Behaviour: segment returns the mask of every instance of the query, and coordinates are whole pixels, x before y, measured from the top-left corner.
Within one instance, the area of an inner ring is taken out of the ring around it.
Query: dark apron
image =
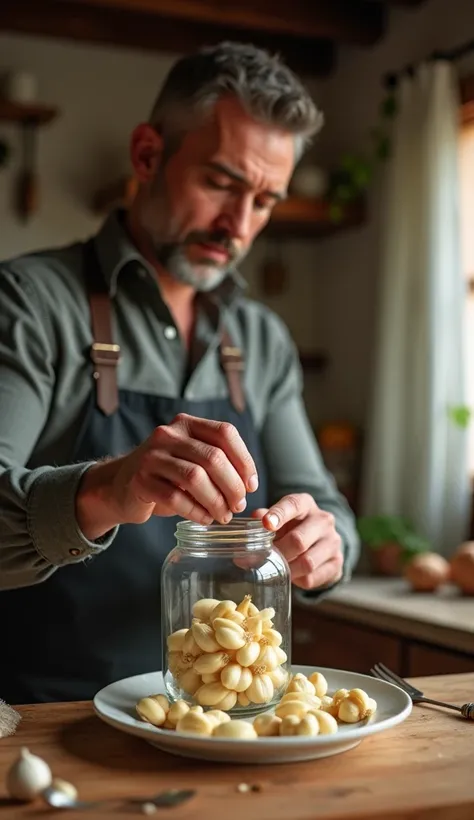
[[[142,525],[122,525],[112,545],[89,560],[60,568],[45,582],[25,588],[0,592],[0,696],[12,704],[91,699],[100,688],[116,680],[161,669],[161,611],[160,578],[163,561],[174,546],[177,517],[165,518],[153,517]],[[259,489],[248,497],[248,507],[243,514],[267,504],[265,474],[258,434],[242,393],[240,352],[230,344],[226,333],[222,334],[221,359],[229,385],[229,398],[200,401],[155,396],[117,389],[116,373],[119,351],[112,338],[110,317],[111,307],[105,283],[91,241],[86,248],[86,264],[94,341],[92,351],[94,387],[76,448],[68,462],[78,462],[124,454],[141,443],[156,426],[169,423],[180,411],[199,417],[231,422],[239,431],[256,463],[259,476]]]

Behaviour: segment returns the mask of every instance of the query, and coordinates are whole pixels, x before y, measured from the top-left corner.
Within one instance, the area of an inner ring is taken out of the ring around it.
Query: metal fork
[[[474,702],[469,702],[464,704],[460,707],[456,705],[432,699],[425,697],[423,692],[413,686],[388,668],[382,663],[376,663],[370,670],[372,675],[377,678],[396,685],[403,689],[411,698],[414,703],[426,703],[443,707],[457,711],[465,718],[474,720]]]

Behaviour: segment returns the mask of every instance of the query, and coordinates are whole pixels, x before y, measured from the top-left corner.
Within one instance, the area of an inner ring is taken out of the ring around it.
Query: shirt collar
[[[109,293],[112,297],[116,295],[118,277],[122,270],[131,262],[137,263],[148,271],[153,278],[155,278],[154,270],[140,253],[131,240],[123,224],[125,211],[118,209],[110,213],[95,236],[95,246],[98,259],[102,272],[109,289]],[[218,287],[208,293],[212,300],[227,305],[235,299],[247,286],[244,279],[237,269],[231,269],[228,274]]]

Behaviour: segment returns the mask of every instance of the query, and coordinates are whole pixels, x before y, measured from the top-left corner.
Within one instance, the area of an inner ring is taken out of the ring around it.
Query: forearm
[[[79,464],[59,468],[45,467],[32,470],[17,466],[6,469],[0,474],[0,590],[27,586],[44,581],[59,568],[72,563],[77,563],[106,548],[112,543],[116,531],[109,532],[107,537],[96,541],[87,538],[81,530],[76,517],[76,495],[81,480],[91,464]]]

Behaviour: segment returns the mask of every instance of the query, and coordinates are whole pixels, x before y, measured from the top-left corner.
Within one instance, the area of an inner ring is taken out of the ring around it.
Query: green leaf
[[[396,114],[398,109],[398,105],[396,97],[392,92],[382,101],[380,111],[381,115],[383,119],[392,119]]]
[[[472,414],[472,410],[468,406],[462,405],[452,406],[448,408],[448,415],[452,422],[458,427],[464,429],[468,427],[471,419]]]

